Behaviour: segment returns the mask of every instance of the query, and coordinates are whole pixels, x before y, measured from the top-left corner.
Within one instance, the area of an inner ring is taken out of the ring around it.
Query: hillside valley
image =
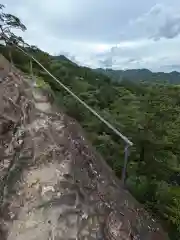
[[[169,73],[159,72],[155,73],[145,69],[114,70],[110,69],[93,69],[79,65],[62,55],[54,56],[47,52],[58,52],[60,40],[58,36],[51,39],[50,44],[46,44],[46,40],[52,34],[44,34],[39,25],[35,21],[36,30],[32,35],[31,28],[26,36],[35,37],[41,47],[53,47],[54,51],[45,52],[35,45],[29,45],[23,38],[16,35],[17,31],[25,32],[27,28],[18,17],[6,12],[6,6],[0,4],[0,149],[0,239],[5,240],[25,239],[30,240],[88,239],[111,240],[180,240],[180,234],[180,84],[180,73],[174,71]],[[120,51],[125,55],[133,52],[126,50],[134,48],[134,41],[124,45],[124,49],[118,46],[112,48],[100,56],[115,54],[117,58],[121,57]],[[31,5],[17,2],[9,5],[15,9],[17,3],[17,11],[23,5],[29,14],[35,13],[35,7],[32,12]],[[161,40],[159,35],[153,35],[155,39],[147,40],[148,47],[157,46]],[[51,19],[55,24],[49,24],[51,33],[53,26],[58,26],[59,12],[58,16]],[[113,37],[113,32],[107,31],[103,36],[104,41]],[[68,39],[64,36],[66,46],[69,54],[72,44],[68,45]],[[159,7],[142,16],[154,13],[160,14]],[[175,37],[174,31],[170,31],[164,38]],[[42,17],[50,17],[51,6]],[[172,51],[172,62],[176,63],[177,55]],[[151,53],[151,59],[157,58],[149,48],[146,52]],[[45,11],[44,4],[37,4],[41,9]],[[87,45],[82,45],[77,52],[87,50],[82,47]],[[134,53],[142,55],[138,47]],[[159,70],[164,65],[157,61]],[[166,41],[163,39],[164,44],[173,42],[170,39]],[[71,42],[76,41],[73,33]],[[165,28],[159,28],[164,35]],[[30,24],[34,19],[34,15],[29,20]],[[95,31],[95,39],[100,31]],[[54,33],[60,33],[59,27]],[[115,127],[121,133],[116,134]],[[77,30],[82,30],[77,23]],[[90,21],[82,21],[86,25]],[[54,43],[53,39],[57,39],[58,43]],[[27,12],[19,11],[20,15]],[[165,51],[168,56],[171,51]],[[44,29],[48,30],[48,23]],[[125,164],[127,168],[123,171]]]
[[[126,181],[126,186],[136,199],[145,205],[147,209],[153,212],[157,218],[160,218],[172,239],[179,239],[179,221],[180,217],[179,212],[180,190],[179,186],[180,182],[180,160],[179,156],[180,150],[179,144],[180,138],[180,90],[179,86],[171,84],[165,84],[154,82],[138,82],[124,80],[120,82],[114,81],[105,75],[85,67],[78,66],[64,57],[58,58],[50,55],[40,50],[29,47],[25,49],[37,59],[55,76],[59,79],[76,94],[131,140],[134,144],[131,150],[128,165]],[[124,155],[124,143],[115,135],[102,123],[88,112],[84,107],[80,105],[70,96],[33,61],[33,74],[40,80],[44,80],[51,89],[54,98],[57,104],[64,112],[78,121],[85,130],[89,140],[96,149],[104,158],[109,165],[114,171],[118,177],[121,177]],[[13,47],[12,52],[12,57],[14,64],[24,72],[29,73],[29,59]],[[8,54],[7,49],[1,46],[0,50],[8,59]]]

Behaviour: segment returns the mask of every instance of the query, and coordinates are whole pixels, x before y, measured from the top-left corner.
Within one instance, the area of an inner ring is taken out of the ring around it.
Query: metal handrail
[[[74,98],[79,102],[95,116],[109,128],[125,142],[124,155],[124,164],[122,172],[122,182],[124,185],[126,174],[126,169],[128,160],[128,156],[130,155],[129,147],[133,146],[133,143],[125,136],[111,124],[101,116],[92,108],[82,100],[74,93],[59,80],[44,67],[38,60],[24,50],[19,46],[15,44],[14,44],[16,48],[17,48],[26,55],[32,60],[38,64],[44,71],[48,73],[49,77],[50,76],[62,87]],[[31,69],[32,67],[32,61],[31,63]]]

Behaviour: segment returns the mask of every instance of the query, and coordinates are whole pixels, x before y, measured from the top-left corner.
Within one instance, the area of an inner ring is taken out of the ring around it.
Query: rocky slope
[[[9,63],[0,55],[0,160],[0,239],[13,240],[28,240],[93,239],[134,239],[155,240],[168,239],[159,225],[127,191],[122,188],[120,183],[106,164],[85,139],[82,129],[76,122],[65,115],[53,104],[49,100],[45,93],[32,84],[32,80],[16,69],[10,69]]]

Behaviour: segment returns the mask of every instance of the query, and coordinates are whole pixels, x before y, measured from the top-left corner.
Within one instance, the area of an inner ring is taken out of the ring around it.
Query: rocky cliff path
[[[82,129],[76,122],[61,112],[54,104],[50,103],[47,95],[33,84],[31,79],[16,69],[10,71],[9,62],[0,55],[0,240],[25,240],[97,239],[132,240],[130,239],[157,240],[168,239],[159,225],[126,190],[122,189],[119,181],[104,161],[93,149],[85,139]]]

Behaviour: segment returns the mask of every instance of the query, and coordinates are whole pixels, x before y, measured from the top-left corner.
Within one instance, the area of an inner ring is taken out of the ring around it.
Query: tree
[[[130,138],[135,145],[132,147],[127,169],[127,185],[132,194],[141,202],[145,203],[147,207],[152,209],[156,215],[159,215],[168,225],[168,232],[173,235],[172,240],[180,239],[180,212],[179,208],[180,204],[180,143],[180,89],[179,85],[167,85],[155,83],[153,77],[151,83],[137,83],[125,80],[120,83],[111,81],[105,76],[87,68],[78,66],[64,57],[51,56],[34,46],[25,45],[24,49],[32,55],[39,61],[55,76],[59,79],[67,86],[78,96],[124,134]],[[89,139],[114,170],[116,174],[120,177],[123,164],[124,152],[123,153],[124,146],[117,136],[102,123],[90,113],[63,90],[61,86],[47,75],[36,63],[33,63],[33,72],[36,76],[40,76],[50,85],[57,104],[69,115],[77,119],[86,131]],[[13,59],[17,67],[29,74],[29,59],[20,51],[13,49]],[[1,45],[0,50],[7,57],[7,47]]]
[[[1,40],[4,40],[4,37],[8,38],[13,37],[14,39],[15,35],[13,34],[12,33],[12,29],[19,29],[23,31],[27,30],[24,24],[23,25],[19,18],[13,15],[8,13],[4,13],[4,5],[0,4],[0,28],[1,34],[0,32]]]
[[[4,5],[0,4],[0,40],[3,40],[8,48],[9,48],[9,56],[11,63],[12,61],[12,55],[11,50],[12,44],[24,43],[23,39],[22,38],[15,35],[12,31],[14,29],[19,29],[25,32],[26,28],[24,24],[23,25],[19,18],[13,15],[8,13],[4,13]]]

